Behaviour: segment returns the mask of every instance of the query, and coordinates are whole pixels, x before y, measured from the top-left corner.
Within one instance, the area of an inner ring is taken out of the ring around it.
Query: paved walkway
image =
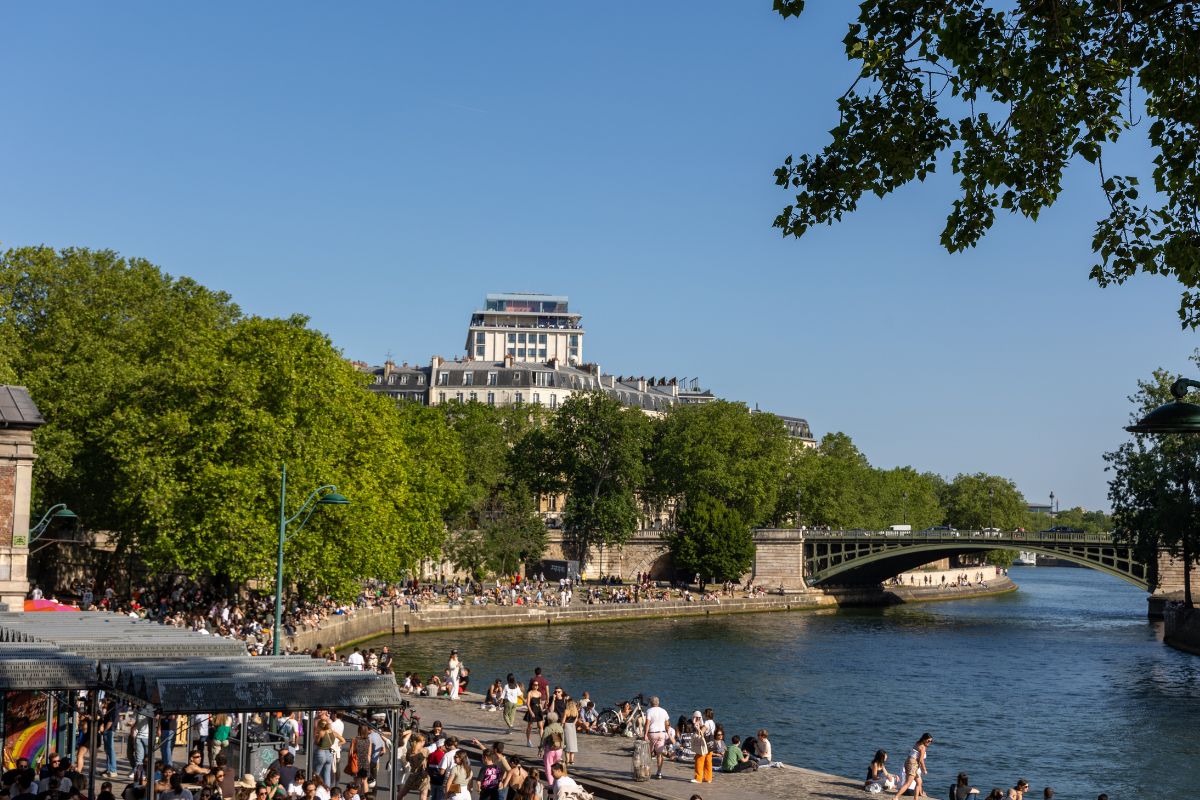
[[[631,792],[672,800],[687,800],[694,794],[700,794],[706,800],[724,800],[816,798],[823,800],[860,800],[871,796],[864,792],[859,781],[790,766],[779,768],[764,768],[752,773],[715,774],[713,784],[692,784],[692,763],[668,762],[664,765],[664,779],[636,783],[631,776],[632,740],[622,737],[606,737],[580,734],[579,739],[580,750],[571,773],[586,784],[589,777],[619,783]],[[477,737],[485,746],[495,741],[504,741],[505,752],[540,761],[535,749],[526,746],[523,723],[513,734],[505,735],[503,721],[499,711],[489,712],[479,708],[480,696],[471,695],[466,699],[454,703],[447,699],[409,698],[420,716],[423,729],[427,729],[435,719],[442,722],[448,734],[467,740]]]

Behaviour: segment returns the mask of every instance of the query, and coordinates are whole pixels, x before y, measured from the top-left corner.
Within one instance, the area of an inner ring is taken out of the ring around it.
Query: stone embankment
[[[1171,602],[1166,605],[1164,616],[1164,642],[1170,646],[1189,653],[1200,655],[1200,611],[1188,608],[1180,602]]]
[[[415,612],[403,607],[361,609],[352,614],[326,620],[318,630],[303,630],[288,639],[289,646],[297,650],[311,649],[318,644],[339,647],[379,636],[430,631],[567,624],[691,616],[829,609],[845,606],[880,606],[900,603],[963,599],[1005,593],[1018,588],[1006,576],[990,580],[986,587],[977,585],[968,587],[909,585],[875,588],[846,588],[749,598],[722,597],[718,600],[687,602],[680,600],[633,603],[588,605],[578,601],[567,607],[533,606],[458,605],[452,608],[444,604],[425,605]]]

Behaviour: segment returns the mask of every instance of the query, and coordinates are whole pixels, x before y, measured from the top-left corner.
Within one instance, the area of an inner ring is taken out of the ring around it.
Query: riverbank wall
[[[1196,655],[1200,655],[1200,610],[1188,608],[1181,603],[1173,602],[1166,605],[1164,616],[1164,643],[1174,648]]]
[[[515,627],[541,627],[555,625],[697,616],[832,609],[840,607],[863,607],[963,599],[995,595],[1013,591],[1018,587],[1009,579],[1001,575],[984,586],[903,586],[859,588],[852,587],[750,598],[722,598],[718,600],[686,602],[680,600],[634,603],[589,605],[578,603],[565,607],[442,605],[428,605],[415,612],[403,606],[365,609],[327,620],[316,630],[304,630],[287,639],[292,650],[304,650],[322,646],[342,647],[382,636],[434,631]]]

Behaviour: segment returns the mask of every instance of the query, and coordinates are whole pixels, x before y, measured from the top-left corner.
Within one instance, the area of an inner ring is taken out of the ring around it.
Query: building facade
[[[485,295],[485,306],[472,314],[466,339],[466,353],[468,358],[486,361],[500,361],[507,357],[520,362],[546,362],[554,360],[564,364],[577,365],[583,363],[583,330],[581,314],[570,312],[568,297],[531,293],[493,293]]]

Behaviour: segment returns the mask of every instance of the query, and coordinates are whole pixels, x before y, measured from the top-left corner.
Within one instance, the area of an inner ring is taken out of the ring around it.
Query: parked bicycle
[[[596,724],[596,731],[602,735],[611,736],[620,734],[630,738],[640,738],[645,731],[646,717],[643,707],[645,701],[644,694],[640,694],[616,707],[605,708],[599,715]]]

